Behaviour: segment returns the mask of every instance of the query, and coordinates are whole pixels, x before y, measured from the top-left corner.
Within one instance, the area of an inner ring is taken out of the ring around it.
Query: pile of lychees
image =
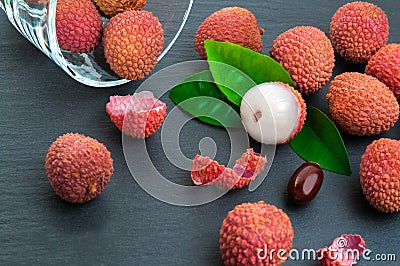
[[[58,0],[56,10],[56,31],[58,43],[60,48],[74,53],[88,53],[94,51],[103,42],[105,58],[110,67],[119,77],[131,80],[138,80],[143,78],[149,74],[155,66],[164,44],[163,30],[162,26],[157,17],[148,11],[140,10],[146,5],[146,0],[129,1],[125,0],[120,1],[110,0]],[[101,15],[103,15],[105,21],[109,19],[103,30],[103,19]]]
[[[272,144],[283,144],[292,139],[302,128],[306,118],[306,104],[303,97],[320,91],[332,77],[335,60],[334,48],[345,61],[356,64],[367,64],[365,73],[346,72],[336,76],[331,82],[326,97],[331,117],[341,131],[356,136],[376,135],[389,130],[398,121],[400,89],[400,44],[388,44],[389,26],[386,14],[378,6],[365,2],[354,2],[343,5],[334,13],[330,24],[330,39],[319,29],[313,26],[295,26],[276,37],[269,54],[286,69],[295,83],[295,88],[281,82],[265,83],[252,88],[244,95],[240,110],[243,123],[250,136],[261,143]],[[62,49],[80,53],[93,51],[103,41],[105,56],[112,70],[121,77],[129,79],[139,79],[149,74],[156,63],[163,46],[163,29],[157,18],[147,11],[140,11],[146,1],[76,0],[58,0],[56,21],[58,42]],[[263,202],[241,204],[231,211],[223,222],[220,232],[220,248],[225,265],[279,265],[284,263],[292,246],[294,232],[289,218],[281,209]],[[103,191],[113,173],[112,158],[105,146],[92,138],[77,134],[67,134],[57,139],[50,147],[46,159],[46,168],[50,183],[58,195],[69,202],[80,203],[90,200]],[[361,159],[360,172],[360,181],[363,192],[369,202],[378,210],[391,213],[400,211],[400,141],[381,138],[369,145]],[[205,20],[198,29],[194,42],[195,49],[202,58],[207,58],[203,42],[208,39],[235,43],[258,52],[262,51],[262,35],[265,31],[258,26],[256,18],[249,10],[238,7],[228,7],[214,13]],[[111,97],[106,109],[111,119],[122,132],[138,139],[148,137],[157,131],[163,122],[166,114],[166,105],[158,100],[148,91],[132,95]],[[233,168],[228,168],[207,157],[198,156],[194,159],[191,171],[192,180],[197,185],[215,185],[231,188],[241,188],[249,184],[263,169],[267,159],[249,148],[236,162]],[[317,164],[308,163],[297,170],[289,184],[289,193],[295,201],[304,202],[311,200],[315,196],[322,184],[322,171]],[[364,240],[356,235],[344,235],[330,246],[337,247],[337,241],[344,239],[350,241],[352,245],[362,243],[362,252],[366,246]],[[268,132],[271,120],[266,119],[268,112],[277,113],[276,138],[272,138]],[[333,260],[327,253],[323,255],[323,265],[350,265],[348,261]],[[271,254],[264,254],[267,245],[283,252],[281,257]],[[100,14],[111,18],[103,30],[103,21]],[[330,251],[329,246],[319,252]],[[304,192],[307,183],[309,193]]]

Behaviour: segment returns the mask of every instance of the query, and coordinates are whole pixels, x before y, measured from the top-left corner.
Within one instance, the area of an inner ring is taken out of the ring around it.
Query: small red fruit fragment
[[[317,251],[318,257],[324,266],[350,266],[354,264],[359,258],[363,253],[366,248],[366,244],[364,240],[360,235],[352,234],[344,234],[339,237],[337,237],[329,247],[322,248]]]
[[[161,126],[164,121],[164,117],[166,116],[166,110],[167,108],[165,103],[155,98],[151,92],[147,91],[143,91],[132,95],[120,96],[111,96],[109,101],[106,105],[106,111],[109,115],[112,122],[117,126],[119,130],[128,135],[135,138],[146,138],[154,134]]]
[[[228,168],[209,158],[198,155],[193,159],[191,170],[191,176],[195,185],[204,185],[212,183],[214,185],[230,189],[238,189],[248,185],[251,181],[255,179],[258,174],[262,172],[267,161],[266,157],[263,157],[259,154],[255,152],[250,148],[237,160],[233,168]]]
[[[295,202],[300,203],[308,202],[312,200],[316,196],[320,189],[322,185],[323,179],[323,172],[321,168],[318,164],[311,162],[306,162],[299,167],[292,176],[288,184],[288,194],[291,199]]]

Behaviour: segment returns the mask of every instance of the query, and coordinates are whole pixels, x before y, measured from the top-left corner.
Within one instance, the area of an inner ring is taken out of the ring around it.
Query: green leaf
[[[321,111],[314,107],[311,106],[307,108],[307,116],[305,124],[302,129],[290,143],[291,148],[302,158],[307,161],[318,163],[323,169],[337,173],[350,176],[352,174],[347,151],[340,134],[334,123]]]
[[[221,92],[213,81],[211,73],[208,69],[188,77],[170,91],[169,96],[172,101],[186,111],[203,122],[216,126],[231,127],[237,128],[242,127],[241,119],[238,113],[239,111],[236,106],[234,107],[230,106],[230,103],[222,92]]]
[[[214,79],[223,93],[225,94],[230,101],[239,106],[242,98],[246,92],[257,84],[268,82],[279,81],[288,84],[294,88],[294,83],[287,71],[277,62],[270,57],[235,44],[227,42],[219,42],[211,40],[206,40],[204,44],[211,72]]]

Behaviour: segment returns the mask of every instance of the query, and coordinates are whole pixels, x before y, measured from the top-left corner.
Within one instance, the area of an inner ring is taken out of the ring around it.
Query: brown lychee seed
[[[125,11],[132,10],[141,10],[146,4],[146,0],[92,0],[102,13],[107,17],[112,17],[116,15]]]
[[[330,23],[330,35],[333,45],[339,54],[347,61],[358,64],[365,63],[382,47],[388,42],[389,26],[388,19],[385,13],[382,9],[375,5],[367,2],[355,1],[341,6],[334,14]]]
[[[229,213],[222,223],[220,231],[220,239],[219,241],[221,254],[225,265],[280,265],[284,263],[290,252],[294,235],[293,227],[289,218],[281,209],[261,201],[256,203],[245,203],[237,206]]]
[[[399,170],[400,160],[400,141],[384,138],[373,141],[366,149],[361,158],[360,171],[360,181],[363,192],[366,198],[374,208],[382,212],[389,213],[400,212],[400,174]]]
[[[270,53],[271,57],[280,63],[288,72],[295,83],[296,89],[306,96],[316,92],[323,88],[332,75],[335,60],[334,55],[334,51],[330,41],[323,31],[315,27],[309,26],[298,26],[288,30],[281,34],[274,40]]]
[[[259,28],[257,20],[253,13],[245,8],[237,7],[227,7],[215,12],[204,20],[198,29],[194,41],[194,48],[203,59],[207,58],[204,46],[204,41],[208,39],[223,42],[230,42],[258,52],[262,52],[262,41],[261,36],[264,32],[263,28]]]
[[[340,130],[352,135],[365,136],[379,134],[390,129],[397,122],[399,114],[399,105],[392,91],[384,84],[377,79],[371,76],[354,72],[346,72],[337,76],[331,81],[328,92],[326,96],[330,113],[333,120]]]
[[[72,203],[83,203],[93,199],[102,192],[108,183],[114,170],[113,165],[113,161],[110,153],[105,146],[93,138],[78,134],[69,133],[59,137],[51,144],[46,155],[45,167],[49,181],[56,194],[66,201]]]
[[[377,78],[391,89],[399,100],[400,98],[400,44],[388,44],[380,49],[374,56],[372,56],[367,65],[365,70],[366,74],[373,76]]]
[[[58,0],[56,7],[56,32],[58,44],[61,49],[76,53],[86,53],[91,52],[97,48],[100,43],[102,31],[102,20],[100,14],[91,0],[82,0],[78,1],[74,0]]]
[[[140,11],[130,10],[119,14],[110,19],[105,28],[103,37],[104,53],[107,63],[109,63],[111,68],[119,77],[131,80],[139,80],[150,74],[154,68],[163,49],[164,39],[162,26],[157,17],[150,12],[146,11]]]

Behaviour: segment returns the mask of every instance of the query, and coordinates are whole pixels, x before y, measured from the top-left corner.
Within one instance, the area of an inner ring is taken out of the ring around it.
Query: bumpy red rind
[[[251,181],[255,179],[258,174],[262,172],[267,161],[266,157],[263,157],[259,154],[254,152],[253,149],[247,149],[236,162],[234,169],[228,168],[209,158],[198,155],[193,159],[191,170],[191,176],[194,184],[199,185],[213,184],[214,185],[230,189],[238,189],[248,185]]]
[[[132,137],[141,139],[146,138],[152,135],[160,128],[164,121],[166,114],[167,107],[165,103],[154,98],[152,94],[148,97],[141,98],[140,101],[142,101],[145,109],[140,111],[136,110],[133,102],[131,101],[132,97],[145,93],[150,93],[146,91],[145,92],[135,93],[134,95],[118,96],[111,96],[109,101],[106,105],[106,111],[112,121],[117,127],[121,131],[127,135]]]

